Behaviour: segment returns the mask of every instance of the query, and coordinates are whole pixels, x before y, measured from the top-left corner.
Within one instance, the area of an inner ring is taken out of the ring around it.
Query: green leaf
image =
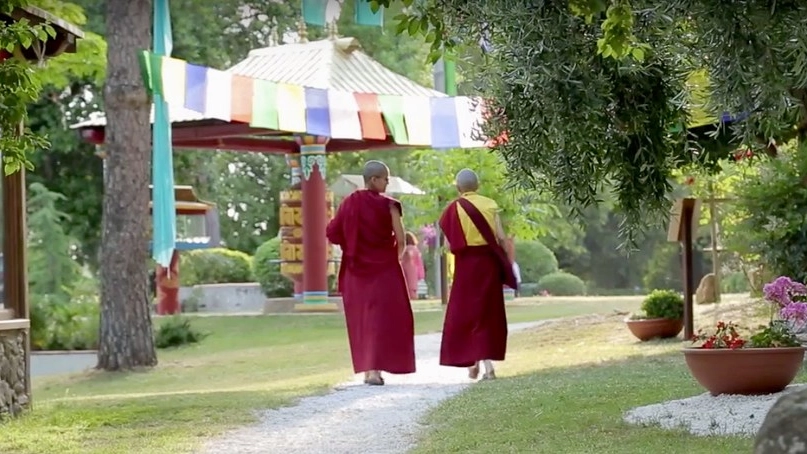
[[[419,22],[415,20],[410,20],[407,29],[409,36],[413,36],[418,32],[419,28]]]
[[[631,54],[633,58],[639,62],[643,62],[645,58],[645,54],[644,50],[640,47],[635,47],[631,50]]]

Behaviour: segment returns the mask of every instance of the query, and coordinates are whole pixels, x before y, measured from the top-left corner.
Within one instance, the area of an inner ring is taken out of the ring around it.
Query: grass
[[[207,438],[255,420],[255,411],[292,404],[298,397],[327,391],[333,385],[348,378],[351,372],[343,319],[340,314],[315,315],[196,317],[193,326],[212,334],[198,345],[160,352],[160,366],[148,372],[114,373],[95,372],[36,380],[34,384],[34,412],[3,425],[0,439],[0,451],[21,454],[51,454],[181,453],[191,451]],[[635,299],[592,302],[586,298],[515,305],[508,308],[510,322],[519,322],[593,313],[609,313],[615,310],[636,310],[640,301]],[[443,316],[441,311],[420,311],[415,314],[417,333],[439,332]]]
[[[695,453],[712,454],[750,452],[752,440],[739,437],[697,437],[683,432],[633,426],[622,423],[622,413],[634,407],[696,395],[704,392],[689,374],[679,350],[683,344],[677,340],[640,343],[631,338],[619,316],[611,316],[557,323],[543,329],[514,335],[511,341],[507,360],[498,371],[503,379],[489,383],[481,383],[438,407],[428,418],[430,428],[416,450],[416,454],[458,452],[469,453],[505,452],[516,453],[538,452],[545,453]],[[747,306],[723,306],[719,311],[726,317],[744,318],[744,314],[755,315]],[[703,324],[712,324],[711,317],[704,313]],[[807,379],[804,373],[796,380]]]

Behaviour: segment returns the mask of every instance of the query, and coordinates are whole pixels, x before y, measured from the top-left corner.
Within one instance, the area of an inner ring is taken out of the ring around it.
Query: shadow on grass
[[[680,351],[646,356],[639,354],[620,359],[562,367],[553,367],[520,374],[472,387],[457,397],[447,401],[428,416],[429,431],[422,439],[415,453],[471,452],[493,452],[504,445],[507,452],[588,453],[697,453],[712,454],[749,452],[752,443],[751,439],[734,436],[716,437],[697,437],[682,430],[674,431],[629,425],[623,421],[623,413],[635,407],[698,395],[705,392],[690,375]]]

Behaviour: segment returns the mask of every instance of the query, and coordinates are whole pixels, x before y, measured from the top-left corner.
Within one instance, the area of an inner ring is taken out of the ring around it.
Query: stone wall
[[[227,313],[250,312],[258,313],[263,311],[266,298],[258,283],[232,283],[228,284],[207,284],[190,287],[180,287],[179,292],[179,298],[185,311],[191,312],[195,311],[211,313]]]
[[[15,416],[28,407],[30,399],[26,391],[26,383],[25,346],[26,332],[22,330],[11,330],[7,331],[0,331],[0,419],[9,415]]]

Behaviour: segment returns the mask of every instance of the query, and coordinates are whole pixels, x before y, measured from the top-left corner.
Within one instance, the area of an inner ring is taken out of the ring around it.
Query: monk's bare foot
[[[495,372],[491,370],[491,371],[485,373],[483,376],[482,380],[492,380],[496,379],[496,377]]]
[[[384,386],[385,382],[379,371],[372,371],[369,375],[365,382],[367,384],[373,386]]]
[[[368,384],[368,383],[370,379],[370,372],[365,372],[364,375],[364,384]]]
[[[475,365],[468,368],[468,377],[473,380],[477,379],[480,371],[480,367],[478,362]]]

